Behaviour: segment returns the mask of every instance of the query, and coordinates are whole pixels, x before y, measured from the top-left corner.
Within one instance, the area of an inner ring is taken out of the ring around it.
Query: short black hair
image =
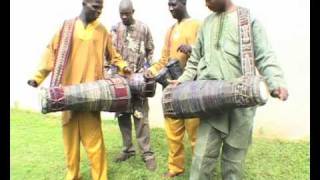
[[[84,3],[92,2],[94,0],[82,0],[83,4]],[[103,0],[98,0],[98,2],[102,2],[103,4]]]
[[[188,0],[177,0],[184,4],[186,4],[186,1]]]

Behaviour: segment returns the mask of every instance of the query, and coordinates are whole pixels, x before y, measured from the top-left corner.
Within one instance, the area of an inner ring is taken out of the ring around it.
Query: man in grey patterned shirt
[[[131,0],[121,0],[119,7],[120,17],[122,21],[113,26],[111,30],[113,37],[113,43],[118,52],[122,55],[123,59],[127,62],[130,69],[133,73],[141,72],[148,67],[153,56],[154,46],[152,37],[149,29],[147,25],[133,18],[134,9]],[[146,167],[153,172],[156,168],[155,156],[150,147],[150,132],[148,120],[148,114],[149,108],[147,98],[139,97],[132,97],[132,113],[123,113],[117,114],[119,126],[122,135],[123,143],[123,150],[115,160],[117,162],[122,162],[135,155],[135,149],[132,143],[132,129],[131,116],[133,116],[137,140],[144,160],[146,163]]]

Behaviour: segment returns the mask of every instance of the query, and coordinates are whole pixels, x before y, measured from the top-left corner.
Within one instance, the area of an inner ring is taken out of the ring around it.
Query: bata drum
[[[182,74],[183,73],[183,69],[181,68],[179,60],[171,59],[167,65],[166,67],[167,67],[172,79],[175,80],[179,78]]]
[[[215,112],[219,112],[229,108],[242,108],[260,105],[264,105],[267,101],[269,92],[268,92],[267,87],[264,81],[261,77],[256,76],[255,70],[256,72],[252,35],[250,14],[249,10],[241,7],[237,7],[238,19],[238,25],[240,45],[240,52],[241,68],[243,76],[233,80],[201,80],[184,82],[176,87],[169,86],[163,90],[162,102],[164,114],[168,116],[184,118],[204,116]]]
[[[132,95],[133,96],[152,97],[155,95],[156,87],[156,83],[155,79],[146,79],[143,74],[144,73],[134,73],[127,79]]]
[[[175,80],[179,78],[182,74],[183,73],[183,69],[181,68],[179,60],[171,59],[167,65],[166,66],[166,67],[161,70],[160,70],[159,74],[155,77],[156,82],[160,83],[163,87],[164,88],[169,84],[168,79],[171,80]]]
[[[268,91],[264,80],[257,76],[244,76],[240,78],[232,81],[216,80],[209,80],[187,81],[175,87],[169,86],[163,90],[162,104],[164,113],[168,117],[185,118],[198,117],[203,115],[207,115],[213,112],[218,112],[225,108],[241,108],[259,105],[263,105],[267,102],[268,96]]]
[[[121,112],[125,112],[129,110],[131,97],[130,89],[126,79],[117,76],[102,80],[86,83],[61,87],[55,87],[45,88],[41,89],[40,97],[41,99],[42,113],[47,114],[45,113],[53,112],[69,110],[78,111],[98,111]]]
[[[164,88],[168,85],[169,85],[168,79],[170,80],[172,79],[167,68],[162,68],[164,69],[161,69],[159,73],[155,78],[156,82],[160,83],[163,87]]]

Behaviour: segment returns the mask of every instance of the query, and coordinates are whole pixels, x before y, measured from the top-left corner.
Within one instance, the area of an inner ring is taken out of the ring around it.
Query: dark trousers
[[[135,147],[133,146],[132,139],[132,126],[131,115],[133,118],[135,129],[137,142],[143,157],[146,158],[154,157],[154,153],[151,151],[150,140],[150,131],[148,119],[148,114],[149,108],[147,99],[133,99],[132,113],[122,113],[118,115],[118,122],[120,130],[122,135],[123,145],[123,153],[130,153],[135,154]]]

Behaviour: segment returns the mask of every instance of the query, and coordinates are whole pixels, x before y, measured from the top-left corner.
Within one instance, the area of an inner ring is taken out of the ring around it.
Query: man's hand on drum
[[[285,88],[279,87],[281,88],[278,88],[272,91],[271,94],[272,97],[278,98],[283,101],[286,101],[288,97],[288,90]]]
[[[123,72],[125,76],[130,76],[132,74],[132,70],[128,67],[127,66],[123,68]]]
[[[151,71],[152,70],[146,69],[143,74],[146,79],[150,79],[155,77],[154,76]]]
[[[187,55],[188,56],[190,56],[192,51],[192,47],[189,45],[183,44],[179,46],[177,50],[178,51],[179,51]]]
[[[38,85],[36,81],[34,80],[29,80],[27,81],[28,85],[29,85],[35,88],[39,86]]]
[[[182,82],[180,82],[177,80],[169,80],[168,78],[168,81],[170,84],[171,85],[174,87],[175,87],[181,83]]]

